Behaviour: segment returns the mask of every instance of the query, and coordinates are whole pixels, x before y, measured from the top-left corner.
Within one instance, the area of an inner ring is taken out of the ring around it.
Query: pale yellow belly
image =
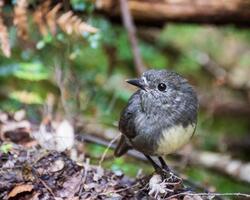
[[[193,134],[195,129],[195,125],[194,124],[192,125],[188,125],[188,126],[184,128],[182,125],[176,126],[172,128],[167,129],[162,132],[162,136],[158,143],[157,154],[160,155],[164,155],[172,153],[176,151],[189,142],[189,141]]]

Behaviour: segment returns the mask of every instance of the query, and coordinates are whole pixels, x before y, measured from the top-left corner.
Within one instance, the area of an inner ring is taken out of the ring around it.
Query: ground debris
[[[119,195],[119,196],[130,199],[134,195],[134,191],[130,187],[134,185],[134,181],[123,176],[117,176],[112,172],[103,170],[103,174],[96,179],[97,174],[99,169],[95,166],[89,165],[87,171],[85,165],[82,166],[77,164],[66,156],[64,153],[53,152],[45,153],[38,149],[32,152],[27,152],[19,146],[20,150],[18,153],[16,146],[14,153],[10,152],[7,154],[2,154],[0,162],[1,169],[0,172],[0,199],[10,199],[10,197],[19,197],[16,199],[22,199],[22,194],[25,195],[25,199],[39,199],[43,200],[59,198],[60,199],[71,199],[79,197],[79,199],[104,199]],[[16,163],[13,165],[5,165],[9,162]]]
[[[25,111],[23,110],[17,111],[16,113],[12,114],[7,113],[3,112],[2,113],[0,109],[0,140],[5,141],[11,141],[15,143],[22,144],[27,144],[32,140],[30,136],[31,130],[31,123],[27,120],[23,119],[25,118]]]
[[[193,193],[180,185],[175,189],[176,182],[172,183],[167,180],[156,180],[145,177],[138,179],[132,179],[124,175],[116,174],[108,170],[100,170],[100,166],[94,166],[87,163],[80,165],[70,159],[65,153],[53,152],[45,152],[41,149],[32,150],[26,151],[22,146],[15,146],[12,152],[6,154],[2,154],[0,162],[0,199],[6,200],[15,197],[15,199],[35,199],[39,200],[62,199],[148,199],[164,199],[175,195],[175,199],[182,199],[186,196],[182,193],[189,194]],[[5,164],[10,162],[14,163],[13,165]],[[158,191],[158,187],[163,187]],[[177,196],[179,192],[181,196]]]
[[[109,200],[134,199],[188,199],[204,199],[203,197],[191,195],[195,193],[187,189],[183,186],[181,179],[174,175],[169,178],[163,178],[159,175],[155,175],[146,177],[141,176],[134,179],[125,176],[122,171],[117,170],[113,172],[102,168],[101,162],[97,165],[91,165],[91,159],[84,156],[84,162],[78,163],[69,158],[69,154],[53,150],[44,149],[40,143],[30,137],[35,130],[31,129],[32,123],[24,119],[25,112],[21,111],[11,115],[0,112],[0,188],[0,199],[3,200],[83,200],[101,199]],[[23,140],[24,132],[27,140]],[[62,128],[61,132],[69,129]],[[32,141],[32,145],[26,145]],[[18,135],[17,139],[14,135]],[[28,126],[23,125],[28,124]]]

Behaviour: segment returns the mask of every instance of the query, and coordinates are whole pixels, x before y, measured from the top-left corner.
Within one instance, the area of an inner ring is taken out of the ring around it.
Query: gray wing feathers
[[[115,150],[115,156],[120,156],[124,154],[130,149],[132,148],[131,145],[129,145],[128,141],[136,136],[135,125],[135,118],[137,113],[140,112],[141,108],[139,92],[138,90],[137,92],[133,94],[130,98],[130,99],[126,108],[122,111],[119,123],[119,129],[122,133],[124,135],[122,135],[118,144]],[[133,98],[133,102],[132,100]]]

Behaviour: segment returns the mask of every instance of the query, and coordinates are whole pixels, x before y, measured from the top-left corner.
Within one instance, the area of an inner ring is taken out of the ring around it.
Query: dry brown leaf
[[[0,37],[1,49],[3,52],[3,53],[6,57],[10,57],[11,53],[10,48],[9,36],[7,28],[4,24],[4,22],[2,17],[0,14]],[[0,13],[2,13],[2,7],[4,4],[4,2],[2,1],[0,1]]]
[[[55,35],[57,30],[56,19],[59,9],[63,6],[61,4],[57,4],[53,9],[49,11],[49,12],[46,16],[46,18],[47,24],[52,35]]]
[[[28,38],[28,27],[27,10],[28,4],[27,0],[17,0],[16,4],[14,8],[14,24],[17,28],[17,32],[18,36],[25,40],[29,39]]]
[[[27,142],[31,141],[30,132],[31,134],[31,125],[29,121],[25,120],[18,122],[11,120],[8,121],[1,125],[0,132],[0,138],[4,141],[11,141],[15,143],[24,144]]]
[[[33,189],[33,185],[27,184],[21,184],[23,185],[18,185],[13,188],[8,195],[8,199],[14,197],[19,194],[23,192],[31,192]]]
[[[10,50],[9,35],[6,27],[3,23],[3,21],[0,17],[0,36],[1,50],[2,50],[4,55],[9,58],[11,54]]]
[[[80,35],[84,33],[85,32],[94,33],[98,31],[98,29],[89,25],[81,20],[78,16],[74,15],[75,14],[71,11],[68,11],[60,16],[57,21],[58,24],[61,29],[68,34],[72,34],[73,33],[77,35]]]
[[[69,31],[73,29],[69,27],[72,25],[70,24],[71,22],[70,20],[73,15],[73,12],[71,11],[69,11],[65,13],[60,16],[57,21],[58,24],[61,29],[68,34],[70,34],[73,32]]]
[[[87,24],[88,23],[82,22],[81,23],[78,29],[78,33],[81,34],[84,32],[95,33],[99,30],[98,29],[92,26]]]
[[[47,30],[46,20],[45,18],[48,12],[49,12],[50,0],[48,0],[44,1],[41,5],[40,4],[33,14],[35,23],[36,23],[39,29],[40,33],[44,36],[48,34],[48,28]]]
[[[63,187],[58,193],[59,197],[62,197],[73,198],[77,192],[78,191],[79,191],[82,181],[82,173],[80,173],[82,172],[78,173],[74,175],[67,180],[63,183]]]

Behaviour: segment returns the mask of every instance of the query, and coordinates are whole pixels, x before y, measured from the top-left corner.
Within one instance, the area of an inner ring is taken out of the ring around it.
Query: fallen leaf
[[[64,167],[64,161],[60,159],[58,160],[56,160],[52,165],[49,171],[54,172],[56,172],[62,170]]]
[[[15,112],[13,117],[16,121],[20,121],[24,120],[26,115],[26,111],[24,110],[20,110],[16,112]]]
[[[63,187],[60,191],[58,191],[57,195],[60,197],[65,198],[65,197],[69,198],[73,198],[74,197],[76,192],[79,191],[81,185],[81,181],[82,175],[81,173],[78,173],[74,175],[64,182]]]
[[[63,120],[58,126],[56,130],[56,150],[60,152],[71,149],[73,147],[74,143],[74,129],[68,120]]]
[[[31,192],[33,189],[33,185],[28,184],[24,184],[22,185],[18,185],[13,188],[10,193],[9,193],[7,198],[10,199],[8,198],[14,197],[19,194],[25,192]]]
[[[97,182],[98,181],[103,177],[104,173],[104,169],[100,166],[99,165],[96,169],[96,173],[94,173],[93,180]]]
[[[45,119],[41,124],[38,132],[33,132],[33,136],[37,141],[40,145],[42,147],[45,149],[50,150],[55,150],[59,152],[62,152],[66,150],[70,150],[73,147],[74,143],[74,129],[70,123],[66,120],[62,120],[64,121],[58,123],[54,121],[51,121],[51,119]]]

